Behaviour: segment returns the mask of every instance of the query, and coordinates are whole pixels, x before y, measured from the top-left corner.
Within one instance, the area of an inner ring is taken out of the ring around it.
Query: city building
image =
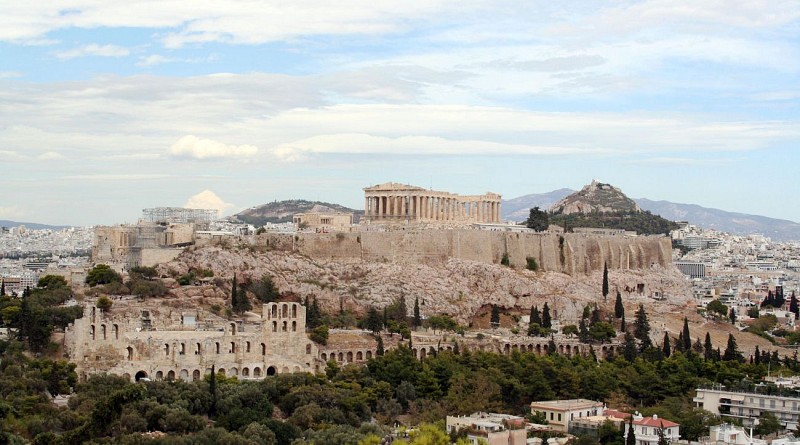
[[[659,435],[663,433],[664,437],[669,443],[680,439],[679,424],[668,420],[659,418],[656,414],[651,417],[644,417],[637,413],[633,417],[631,423],[625,423],[624,437],[627,439],[632,424],[636,441],[636,445],[657,445],[659,442]]]
[[[800,399],[796,396],[769,395],[751,392],[729,391],[721,389],[698,389],[693,401],[698,408],[702,408],[724,418],[740,420],[745,427],[754,426],[754,421],[764,412],[772,413],[779,420],[785,429],[796,430],[800,413]]]
[[[543,415],[553,430],[563,432],[568,432],[570,425],[570,421],[581,418],[602,415],[604,406],[602,402],[583,399],[572,399],[568,400],[540,401],[531,403],[531,413],[535,415]]]
[[[754,439],[744,428],[731,424],[725,423],[720,425],[712,426],[709,429],[709,445],[767,445],[766,440]]]
[[[463,429],[467,429],[467,438],[473,445],[478,445],[481,439],[490,445],[525,445],[527,440],[526,423],[523,417],[504,414],[478,412],[468,416],[446,416],[446,432],[455,433]]]

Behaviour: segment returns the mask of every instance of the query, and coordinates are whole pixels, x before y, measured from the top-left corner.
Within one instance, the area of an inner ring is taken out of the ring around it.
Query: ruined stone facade
[[[195,239],[195,225],[191,223],[178,223],[162,224],[141,222],[135,225],[99,226],[95,228],[95,235],[92,250],[92,262],[113,265],[118,265],[129,268],[139,266],[150,266],[173,259],[182,251],[183,247],[193,244]]]
[[[320,232],[337,231],[349,231],[353,223],[353,213],[335,212],[337,213],[303,213],[294,215],[293,222],[298,228],[306,228],[316,230]]]
[[[493,223],[500,222],[501,195],[489,192],[482,195],[460,195],[452,193],[425,189],[420,187],[396,183],[386,183],[365,188],[365,212],[363,221],[367,223],[400,222],[482,223]]]
[[[76,373],[84,379],[91,374],[103,372],[124,376],[133,380],[147,378],[155,380],[166,379],[196,380],[209,373],[213,364],[219,373],[244,379],[258,379],[279,373],[310,371],[316,370],[317,347],[305,334],[305,307],[298,303],[285,302],[264,304],[261,308],[261,316],[250,314],[243,320],[228,320],[200,310],[182,310],[161,305],[117,300],[111,311],[103,312],[90,303],[86,306],[83,318],[78,319],[65,330],[64,349],[69,360],[77,364]]]

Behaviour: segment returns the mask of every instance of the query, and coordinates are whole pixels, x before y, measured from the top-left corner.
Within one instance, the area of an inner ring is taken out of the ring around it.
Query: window
[[[251,348],[251,344],[248,340],[246,343],[246,353],[250,353]]]

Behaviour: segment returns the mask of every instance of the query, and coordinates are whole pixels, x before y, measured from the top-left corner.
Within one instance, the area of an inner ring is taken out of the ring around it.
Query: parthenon
[[[490,192],[480,195],[462,195],[446,192],[430,190],[420,187],[396,183],[386,183],[364,188],[365,196],[365,221],[370,222],[429,222],[496,223],[500,222],[501,195]]]

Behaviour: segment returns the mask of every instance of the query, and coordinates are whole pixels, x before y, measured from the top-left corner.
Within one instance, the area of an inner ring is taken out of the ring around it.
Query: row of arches
[[[270,307],[267,313],[267,319],[282,318],[298,318],[298,308],[299,304],[295,303],[270,303]]]
[[[89,334],[92,341],[96,341],[99,337],[100,340],[108,340],[110,335],[114,340],[119,340],[119,326],[116,324],[111,325],[110,331],[111,331],[109,336],[108,328],[106,324],[102,324],[98,327],[93,323],[90,327]]]
[[[343,363],[350,363],[367,361],[371,359],[378,353],[371,350],[359,350],[355,351],[341,351],[337,352],[335,351],[326,353],[324,352],[320,354],[320,358],[323,362],[332,361]]]
[[[222,367],[214,371],[218,374],[224,376],[234,376],[247,379],[250,378],[257,379],[282,373],[301,372],[302,368],[296,365],[291,368],[287,366],[279,367],[270,365],[265,368],[259,366],[238,368],[234,367],[226,368]],[[134,377],[134,381],[149,380],[163,381],[161,380],[172,381],[178,379],[186,381],[196,381],[201,379],[205,375],[210,374],[210,369],[206,369],[203,373],[198,369],[190,370],[184,368],[179,371],[171,370],[166,371],[158,370],[151,375],[147,371],[141,370],[135,373]],[[128,379],[132,377],[126,372],[123,376]]]
[[[244,354],[250,354],[254,353],[253,343],[249,341],[245,341],[240,343],[234,342],[215,342],[207,347],[202,343],[199,342],[187,344],[186,342],[164,343],[160,347],[165,357],[170,357],[173,352],[179,355],[190,355],[201,356],[205,353],[220,354],[224,353],[233,354],[237,354],[243,348]],[[135,351],[133,347],[127,346],[125,355],[128,361],[136,360]],[[268,351],[267,344],[263,342],[259,344],[257,351],[262,356],[266,356]],[[307,343],[305,347],[305,354],[312,354],[312,348],[311,343]]]

